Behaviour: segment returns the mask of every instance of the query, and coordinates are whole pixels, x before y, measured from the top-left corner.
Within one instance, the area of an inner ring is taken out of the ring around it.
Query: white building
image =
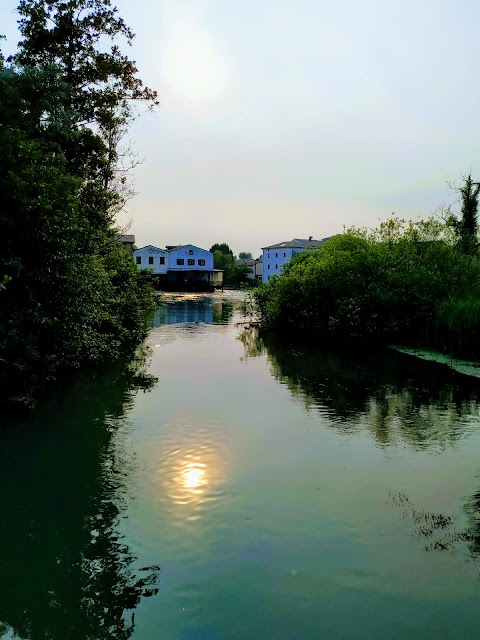
[[[266,283],[271,276],[280,274],[284,265],[292,259],[295,255],[304,251],[310,248],[314,248],[322,246],[329,238],[325,238],[321,240],[316,240],[311,237],[307,239],[294,239],[265,247],[262,248],[263,253],[262,258],[262,282]]]
[[[158,277],[158,285],[168,290],[209,290],[223,287],[223,270],[214,269],[213,253],[190,244],[186,245],[171,245],[163,249],[150,245],[137,249],[133,253],[137,266],[142,269],[151,269]]]
[[[192,270],[209,271],[213,270],[213,254],[206,250],[197,247],[189,244],[172,247],[167,247],[169,256],[169,270]]]
[[[147,245],[134,251],[133,253],[135,261],[138,267],[142,269],[148,268],[153,270],[155,274],[166,274],[169,263],[169,254],[168,250],[159,248],[151,245]]]

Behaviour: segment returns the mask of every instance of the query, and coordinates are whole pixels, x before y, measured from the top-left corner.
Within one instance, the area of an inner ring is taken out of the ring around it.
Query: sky
[[[454,203],[456,197],[446,182],[461,183],[461,175],[471,171],[476,179],[480,179],[480,83],[478,79],[480,4],[477,0],[241,0],[118,0],[116,7],[137,36],[132,46],[123,49],[136,63],[143,82],[158,91],[161,106],[153,112],[141,112],[128,133],[143,163],[134,170],[136,195],[119,221],[119,226],[132,221],[129,232],[135,234],[137,245],[193,244],[208,249],[214,242],[227,242],[235,253],[248,250],[257,256],[263,246],[298,237],[324,238],[352,226],[373,227],[393,213],[409,220],[429,216],[444,203]],[[16,29],[16,0],[1,0],[0,31],[8,37],[2,51],[12,54],[20,37]]]

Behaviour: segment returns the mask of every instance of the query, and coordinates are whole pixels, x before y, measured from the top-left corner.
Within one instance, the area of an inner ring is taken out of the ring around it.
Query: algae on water
[[[395,345],[389,345],[389,347],[399,352],[418,357],[424,360],[431,361],[448,366],[459,373],[475,377],[480,378],[480,362],[468,361],[456,358],[431,349],[421,348],[414,348]]]

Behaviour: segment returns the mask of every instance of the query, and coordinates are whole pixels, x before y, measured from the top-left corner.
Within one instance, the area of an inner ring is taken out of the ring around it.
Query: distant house
[[[118,237],[118,241],[122,243],[128,253],[133,253],[133,248],[135,244],[135,236],[133,235],[119,234]]]
[[[151,269],[158,277],[158,285],[161,289],[178,291],[199,290],[210,290],[223,287],[223,271],[213,268],[213,254],[207,250],[188,244],[186,245],[169,245],[164,249],[149,245],[134,251],[134,258],[137,266],[142,269]]]
[[[159,248],[152,245],[148,245],[134,251],[134,259],[139,268],[144,268],[153,269],[155,274],[166,274],[167,272],[169,262],[168,260],[169,254],[168,250]]]
[[[213,253],[197,247],[193,245],[178,245],[180,246],[170,247],[168,250],[170,258],[169,265],[169,269],[182,271],[189,270],[199,270],[204,271],[213,270]]]
[[[290,261],[295,255],[309,249],[322,246],[329,238],[325,238],[321,240],[316,240],[311,237],[307,239],[299,239],[295,238],[291,240],[275,244],[262,248],[262,282],[266,283],[272,275],[279,275],[284,265]]]
[[[244,265],[248,267],[249,271],[247,274],[247,277],[252,280],[256,280],[261,282],[262,276],[262,255],[257,259],[239,259],[235,260],[235,265],[240,266]]]
[[[256,259],[255,270],[255,277],[257,281],[261,283],[262,282],[263,268],[263,255],[261,255]]]

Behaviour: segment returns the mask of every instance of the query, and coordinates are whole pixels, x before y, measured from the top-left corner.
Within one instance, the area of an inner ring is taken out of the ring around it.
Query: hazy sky
[[[136,60],[142,79],[159,93],[162,106],[152,114],[141,115],[131,128],[131,136],[144,163],[135,172],[137,195],[129,207],[138,246],[189,243],[208,248],[215,242],[228,242],[235,252],[248,250],[257,255],[261,246],[296,237],[324,237],[343,230],[343,225],[372,226],[394,211],[407,219],[427,215],[442,203],[453,199],[446,183],[472,168],[477,180],[480,175],[480,83],[478,79],[480,2],[475,0],[218,0],[121,0],[115,4],[138,37],[127,53]],[[15,0],[2,0],[0,7],[0,31],[9,36],[3,51],[12,53],[17,42]]]

